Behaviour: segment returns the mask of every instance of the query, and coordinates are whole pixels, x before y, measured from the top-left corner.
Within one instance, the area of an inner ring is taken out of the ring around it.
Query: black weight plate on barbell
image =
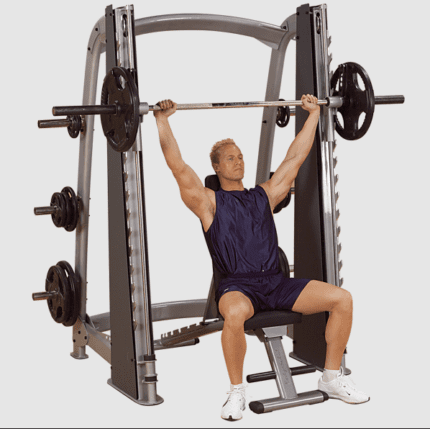
[[[58,193],[54,193],[51,198],[50,206],[56,208],[56,212],[52,214],[51,213],[52,220],[55,226],[58,228],[61,222],[62,213],[60,208],[60,204],[58,200]]]
[[[363,137],[367,132],[372,122],[375,106],[375,97],[372,84],[369,76],[362,66],[356,63],[350,62],[340,65],[334,74],[331,80],[331,87],[333,91],[333,96],[338,96],[343,97],[343,105],[337,109],[337,113],[335,116],[336,130],[340,136],[347,140],[357,140]],[[362,113],[365,113],[366,117],[361,127],[359,129],[359,118]],[[358,75],[362,78],[365,88],[363,91],[358,84]],[[340,124],[337,114],[342,114],[344,125]],[[339,82],[339,90],[336,89]]]
[[[281,106],[283,107],[278,107],[277,114],[276,124],[281,128],[283,128],[287,127],[290,121],[290,110],[289,106]],[[280,99],[279,101],[285,101],[284,99]]]
[[[70,225],[70,227],[71,231],[75,230],[79,220],[80,212],[79,213],[80,207],[78,197],[73,192],[73,200],[74,214],[72,222]]]
[[[71,187],[66,187],[61,191],[67,201],[67,205],[68,209],[67,210],[68,214],[67,221],[65,227],[66,231],[70,232],[74,231],[77,225],[79,214],[78,204],[76,195],[74,191]]]
[[[104,134],[107,138],[109,143],[114,150],[120,152],[125,152],[129,150],[135,142],[140,120],[139,111],[139,99],[138,90],[132,75],[127,69],[120,67],[114,67],[106,76],[103,83],[101,105],[117,105],[119,112],[116,114],[105,114],[101,115],[101,120]]]
[[[65,195],[61,193],[58,193],[59,196],[58,197],[61,202],[60,204],[61,204],[63,208],[62,211],[63,212],[61,226],[65,228],[67,225],[67,221],[69,217],[69,212],[67,199]]]
[[[51,202],[50,206],[54,206],[57,208],[56,213],[51,215],[54,225],[59,228],[64,226],[67,214],[65,206],[66,202],[64,198],[61,194],[62,193],[55,193],[52,195]]]
[[[73,326],[76,322],[79,315],[80,305],[80,290],[78,280],[72,268],[68,262],[64,261],[57,262],[57,266],[61,268],[67,277],[70,290],[70,298],[69,302],[67,306],[67,312],[68,316],[67,320],[62,324],[67,327]]]
[[[64,223],[64,227],[67,231],[68,226],[69,226],[73,219],[73,208],[70,199],[69,193],[64,190],[67,188],[63,188],[62,192],[61,190],[61,195],[62,195],[64,199],[66,204],[65,205],[66,209],[65,210],[66,215]]]
[[[70,316],[70,315],[66,308],[70,305],[70,290],[67,278],[61,268],[57,266],[51,266],[48,272],[45,284],[45,290],[48,292],[57,292],[56,296],[47,300],[48,307],[53,320],[57,323],[64,323]]]
[[[66,117],[71,122],[69,126],[67,127],[69,135],[73,138],[77,138],[81,130],[82,126],[81,117],[78,115],[70,115]]]

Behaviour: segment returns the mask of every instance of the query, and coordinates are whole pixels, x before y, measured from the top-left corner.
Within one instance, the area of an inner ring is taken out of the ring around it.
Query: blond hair
[[[216,143],[212,148],[212,150],[210,154],[210,157],[212,165],[217,164],[219,165],[221,152],[224,147],[228,145],[236,145],[235,141],[231,139],[226,139]]]

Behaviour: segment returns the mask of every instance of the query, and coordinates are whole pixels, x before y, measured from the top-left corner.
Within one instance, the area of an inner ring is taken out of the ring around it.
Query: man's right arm
[[[306,96],[302,96],[302,101],[304,104],[303,108],[309,112],[309,116],[306,121],[302,129],[291,145],[287,153],[286,160],[294,159],[300,167],[306,160],[312,148],[314,141],[317,127],[319,122],[320,112],[320,107],[316,104],[317,100],[315,96],[310,96],[314,101],[315,105],[309,104],[308,100],[306,100]]]
[[[201,219],[207,212],[212,210],[212,205],[203,185],[201,181],[193,169],[184,162],[179,148],[168,121],[168,117],[176,112],[176,104],[168,100],[160,103],[160,107],[162,107],[163,111],[153,111],[156,118],[159,134],[161,147],[167,163],[173,174],[179,186],[182,199],[186,206]]]

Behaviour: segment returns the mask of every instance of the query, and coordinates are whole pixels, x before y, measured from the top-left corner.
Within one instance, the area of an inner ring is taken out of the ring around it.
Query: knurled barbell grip
[[[239,102],[217,103],[205,103],[183,104],[177,104],[177,110],[198,110],[221,109],[243,108],[266,107],[287,107],[302,106],[303,104],[301,100],[295,100],[293,101],[278,101],[272,102],[268,101],[254,102]],[[162,110],[158,105],[149,105],[148,111],[155,111]],[[325,105],[329,104],[328,99],[324,100],[318,100],[317,105]]]
[[[38,293],[33,293],[32,296],[33,301],[38,301],[47,300],[55,297],[55,296],[59,294],[56,292],[42,292]]]

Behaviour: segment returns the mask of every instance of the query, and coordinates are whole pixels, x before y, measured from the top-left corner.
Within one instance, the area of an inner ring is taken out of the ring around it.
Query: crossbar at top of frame
[[[288,28],[283,27],[248,19],[221,15],[199,14],[173,14],[171,15],[166,15],[143,18],[135,20],[135,26],[136,36],[143,34],[147,34],[156,32],[193,30],[222,32],[236,34],[255,38],[263,43],[277,50]]]
[[[254,38],[265,44],[273,49],[279,49],[281,43],[283,38],[287,32],[294,30],[288,27],[287,19],[280,25],[275,25],[248,19],[221,15],[201,14],[171,14],[135,19],[135,32],[136,36],[158,32],[173,31],[213,31],[241,35]],[[101,26],[96,24],[99,32]]]

